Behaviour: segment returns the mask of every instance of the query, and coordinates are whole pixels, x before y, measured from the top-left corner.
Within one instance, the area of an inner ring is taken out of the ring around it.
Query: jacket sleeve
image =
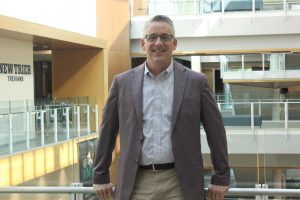
[[[117,80],[118,79],[114,78],[107,100],[103,109],[102,117],[102,121],[99,133],[99,136],[95,156],[94,166],[93,173],[93,184],[104,184],[110,182],[110,175],[109,170],[112,160],[112,153],[114,149],[118,132],[119,127],[118,106],[118,85]]]
[[[208,84],[206,76],[202,79],[201,102],[201,115],[202,123],[204,127],[206,134],[208,145],[209,145],[211,158],[214,170],[211,180],[211,184],[217,185],[228,186],[230,181],[230,170],[228,162],[228,154],[227,145],[226,132],[224,126],[222,117]]]

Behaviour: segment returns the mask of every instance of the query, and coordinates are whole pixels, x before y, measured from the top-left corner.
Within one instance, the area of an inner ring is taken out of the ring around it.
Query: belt
[[[145,165],[141,165],[140,164],[139,169],[148,170],[154,170],[152,171],[161,170],[173,169],[175,167],[175,163],[166,163],[164,164],[157,164]]]

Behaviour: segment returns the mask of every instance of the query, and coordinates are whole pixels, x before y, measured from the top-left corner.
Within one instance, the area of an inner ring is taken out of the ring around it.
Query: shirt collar
[[[159,75],[155,76],[150,72],[148,68],[147,63],[145,63],[145,69],[144,74],[145,76],[149,76],[153,78],[154,78],[163,74],[164,74],[167,79],[173,72],[173,67],[174,69],[173,64],[173,59],[172,59],[170,64],[166,70],[162,71]]]

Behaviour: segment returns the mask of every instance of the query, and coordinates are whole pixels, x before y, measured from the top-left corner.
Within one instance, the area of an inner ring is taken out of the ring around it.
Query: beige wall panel
[[[27,181],[33,179],[35,177],[34,170],[34,152],[32,151],[28,151],[30,152],[26,152],[22,155],[23,157],[23,169],[24,181]]]
[[[91,97],[91,103],[94,104],[94,103],[99,105],[99,111],[101,111],[103,106],[104,98],[104,77],[105,59],[103,50],[95,49],[81,49],[76,50],[55,50],[52,52],[53,58],[53,70],[52,74],[53,78],[53,97],[70,97],[87,96]]]
[[[214,84],[214,70],[204,69],[203,68],[202,73],[203,73],[207,75],[208,82],[210,89],[214,92],[215,92],[214,89],[215,91]]]
[[[129,41],[129,27],[130,23],[129,0],[109,0],[111,1],[103,0],[97,0],[97,37],[107,40],[108,44],[108,72],[109,76],[108,81],[108,87],[110,86],[113,76],[117,74],[127,70],[131,68],[130,63],[130,56]]]
[[[111,84],[112,80],[115,75],[125,71],[131,68],[130,55],[130,42],[129,27],[130,23],[129,0],[97,0],[97,37],[107,40],[108,47],[107,52],[108,57],[107,66],[108,66],[107,71],[108,76],[106,82],[104,83],[108,91]],[[117,166],[117,162],[119,155],[119,142],[117,142],[113,157],[111,169],[111,181],[115,183],[116,182]]]

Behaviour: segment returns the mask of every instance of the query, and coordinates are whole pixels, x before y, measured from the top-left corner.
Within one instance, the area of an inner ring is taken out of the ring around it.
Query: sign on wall
[[[17,100],[30,100],[34,99],[34,87],[33,56],[33,52],[32,41],[25,41],[12,39],[8,38],[0,37],[0,42],[1,46],[0,51],[0,101]]]
[[[6,75],[8,81],[15,82],[13,81],[22,82],[25,80],[26,80],[26,76],[23,75],[31,75],[32,73],[32,66],[30,65],[22,64],[4,63],[0,63],[0,74],[5,75]]]

